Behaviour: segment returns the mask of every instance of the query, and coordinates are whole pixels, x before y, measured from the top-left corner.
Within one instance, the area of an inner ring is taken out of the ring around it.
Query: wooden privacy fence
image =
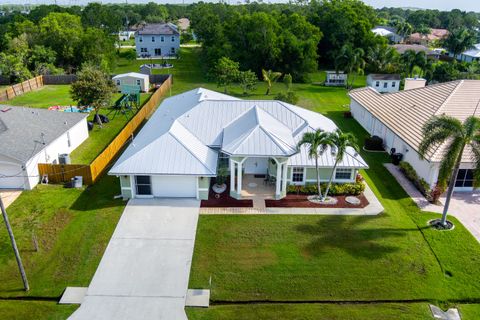
[[[0,101],[5,101],[13,98],[36,89],[43,87],[44,83],[43,82],[43,76],[37,76],[37,77],[27,80],[21,83],[16,84],[6,88],[5,90],[0,91]]]
[[[150,98],[128,123],[125,126],[109,145],[96,157],[90,165],[86,165],[68,164],[64,165],[58,164],[39,164],[39,170],[40,176],[48,175],[49,181],[53,183],[57,183],[70,181],[74,176],[83,176],[83,182],[88,185],[96,182],[96,181],[105,170],[109,164],[118,154],[143,122],[155,109],[159,104],[164,95],[170,90],[172,83],[172,76],[170,75],[151,96]]]

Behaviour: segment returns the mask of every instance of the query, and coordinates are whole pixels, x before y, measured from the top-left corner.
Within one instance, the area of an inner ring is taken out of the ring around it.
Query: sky
[[[480,0],[362,0],[366,3],[375,7],[406,7],[427,8],[443,10],[450,10],[456,8],[466,11],[473,11],[480,12]],[[0,0],[0,4],[12,3],[19,4],[29,3],[32,4],[51,4],[55,3],[55,0]],[[130,3],[145,3],[151,1],[159,3],[182,3],[184,0],[126,0]],[[93,1],[85,0],[56,0],[57,3],[62,5],[85,4]],[[95,2],[112,3],[125,3],[125,0],[98,0]],[[267,2],[285,2],[289,0],[263,0]],[[230,3],[237,3],[239,0],[230,0]],[[187,3],[194,2],[193,0],[186,0],[183,2]]]

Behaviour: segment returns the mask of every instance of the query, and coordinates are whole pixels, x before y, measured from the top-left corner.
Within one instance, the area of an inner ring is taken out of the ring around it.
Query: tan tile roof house
[[[422,138],[422,127],[432,116],[445,114],[456,118],[462,121],[472,115],[480,116],[480,80],[460,80],[432,85],[426,87],[393,93],[381,94],[369,87],[353,90],[349,94],[352,100],[350,107],[353,115],[357,120],[370,134],[379,136],[384,139],[385,145],[389,148],[395,147],[397,152],[404,153],[404,157],[411,158],[412,165],[419,160],[417,152]],[[425,160],[430,164],[427,165],[438,164],[442,159],[444,146],[439,146],[428,154]],[[472,151],[467,148],[463,155],[462,161],[467,168],[472,162]],[[425,175],[427,182],[435,183],[436,175],[431,172],[431,176]],[[417,167],[417,172],[421,174],[422,169]],[[416,156],[411,156],[414,152]]]

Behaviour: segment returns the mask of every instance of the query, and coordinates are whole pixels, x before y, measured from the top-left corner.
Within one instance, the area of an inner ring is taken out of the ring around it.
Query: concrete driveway
[[[86,297],[80,307],[69,319],[101,320],[116,319],[150,319],[187,320],[184,308],[199,211],[199,201],[191,199],[134,199],[129,202],[117,226],[88,289]]]

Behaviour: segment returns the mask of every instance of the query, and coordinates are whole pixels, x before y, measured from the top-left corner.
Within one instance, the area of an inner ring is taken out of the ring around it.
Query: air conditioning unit
[[[71,164],[71,160],[69,154],[60,154],[58,158],[59,158],[59,164]]]

